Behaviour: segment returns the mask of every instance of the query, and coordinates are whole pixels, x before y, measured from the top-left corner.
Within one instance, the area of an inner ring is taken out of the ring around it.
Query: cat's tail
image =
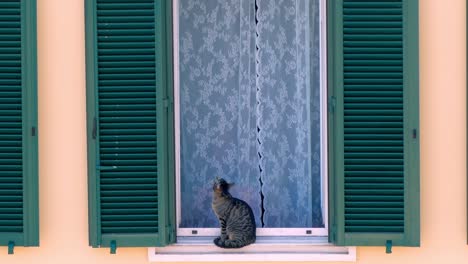
[[[233,240],[227,239],[229,240],[220,241],[222,240],[215,241],[215,244],[220,247],[223,248],[241,248],[255,242],[255,240],[256,239],[247,241],[242,239],[237,239]]]

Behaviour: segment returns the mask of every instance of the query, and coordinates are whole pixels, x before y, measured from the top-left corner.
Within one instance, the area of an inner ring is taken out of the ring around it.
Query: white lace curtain
[[[321,204],[320,150],[319,23],[319,0],[179,0],[180,81],[181,123],[181,227],[215,227],[219,225],[211,209],[212,181],[217,175],[235,184],[232,190],[233,195],[248,202],[253,209],[258,227],[323,227]]]

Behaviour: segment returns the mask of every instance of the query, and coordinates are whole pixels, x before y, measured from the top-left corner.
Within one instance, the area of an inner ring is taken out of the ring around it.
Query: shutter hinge
[[[115,239],[114,241],[113,239],[110,243],[110,254],[116,254],[117,246]]]
[[[97,119],[95,116],[93,119],[92,137],[94,139],[96,139],[97,135]]]
[[[412,134],[412,138],[415,139],[417,138],[417,129],[413,129]]]
[[[335,224],[334,223],[331,234],[332,238],[332,242],[335,242],[335,244],[337,239],[336,236],[336,232],[337,234],[336,230],[337,228]]]
[[[31,130],[31,134],[32,136],[36,136],[37,132],[36,133],[37,130],[35,126],[33,126]]]
[[[336,97],[334,96],[330,96],[328,100],[328,110],[330,113],[334,113],[335,112],[336,102]]]
[[[175,229],[171,226],[173,225],[167,225],[168,235],[168,242],[171,243],[174,241],[175,241]]]
[[[8,254],[10,255],[14,254],[14,250],[15,244],[13,241],[9,241],[8,244]]]
[[[392,240],[387,240],[386,243],[386,252],[387,254],[391,254],[392,252]]]
[[[166,108],[170,107],[169,106],[170,101],[168,97],[167,97],[163,99],[163,106]]]

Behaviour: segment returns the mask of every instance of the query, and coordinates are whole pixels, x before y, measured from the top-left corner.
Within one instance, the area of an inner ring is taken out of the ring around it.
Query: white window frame
[[[324,224],[324,228],[257,228],[257,241],[259,237],[274,237],[279,236],[283,237],[310,238],[312,242],[316,238],[328,236],[328,164],[327,155],[328,157],[327,144],[328,140],[327,133],[327,89],[326,30],[326,0],[320,0],[320,27],[319,31],[320,37],[320,94],[321,124],[320,128],[321,148],[321,166],[322,212]],[[173,49],[174,55],[173,59],[174,71],[174,120],[175,126],[174,130],[175,136],[175,161],[176,191],[176,231],[178,240],[187,237],[214,237],[219,235],[220,228],[180,228],[181,218],[181,193],[180,189],[181,183],[181,176],[180,167],[181,163],[180,122],[180,88],[179,53],[179,19],[178,14],[179,4],[179,0],[173,0],[173,17]]]

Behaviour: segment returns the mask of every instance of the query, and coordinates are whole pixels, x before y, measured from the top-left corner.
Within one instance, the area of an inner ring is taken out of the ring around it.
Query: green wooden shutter
[[[330,127],[330,192],[331,196],[330,239],[338,245],[386,245],[419,246],[419,184],[418,57],[418,0],[337,0],[330,2],[328,9],[329,43],[328,58],[330,109],[329,121]]]
[[[0,2],[0,245],[19,246],[39,246],[38,208],[38,179],[37,120],[36,35],[36,1],[7,0]]]
[[[150,246],[162,246],[174,241],[174,208],[172,121],[171,87],[172,79],[171,8],[170,1],[156,0],[90,0],[86,2],[87,58],[88,147],[90,244],[95,247]]]

